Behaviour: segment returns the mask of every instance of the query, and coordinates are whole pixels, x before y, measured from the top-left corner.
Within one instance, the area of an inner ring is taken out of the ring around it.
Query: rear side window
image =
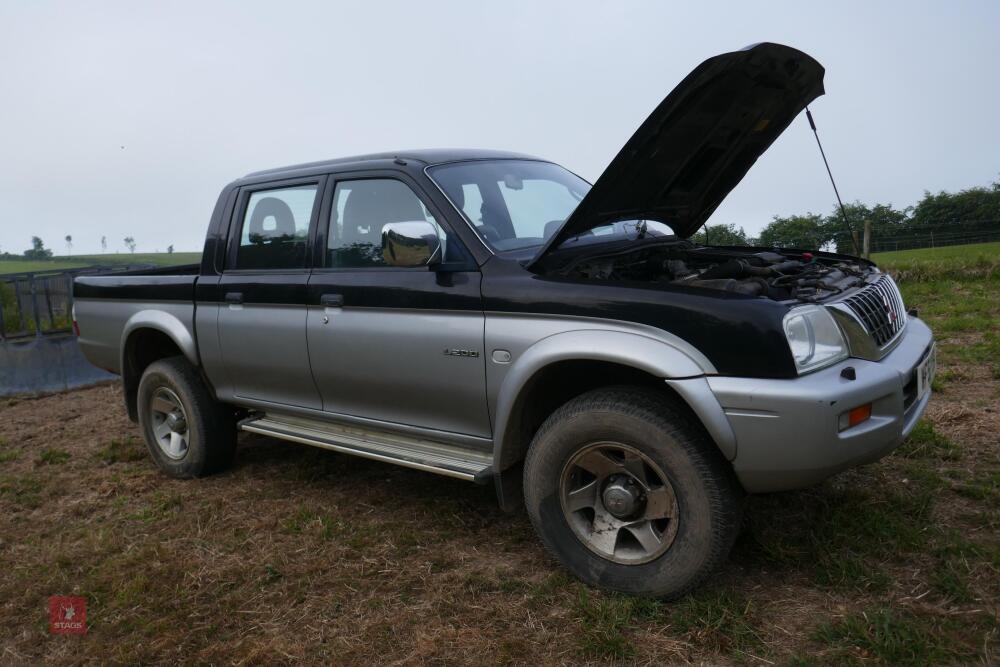
[[[335,268],[361,268],[387,266],[382,254],[381,240],[383,227],[388,223],[426,221],[434,225],[447,254],[447,240],[444,232],[416,194],[405,184],[395,179],[366,179],[340,182],[336,186],[328,231],[326,267]]]
[[[292,269],[305,268],[309,225],[317,194],[317,185],[312,184],[285,188],[252,192],[243,221],[235,269]]]

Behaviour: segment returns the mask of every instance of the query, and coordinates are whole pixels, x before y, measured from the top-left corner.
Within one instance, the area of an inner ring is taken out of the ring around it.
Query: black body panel
[[[274,272],[228,272],[222,275],[215,287],[214,298],[203,299],[225,304],[229,302],[226,295],[239,295],[239,300],[233,303],[280,305],[307,305],[306,287],[309,277],[308,270],[282,273]]]
[[[149,301],[193,301],[195,294],[195,285],[198,280],[196,264],[189,267],[166,267],[142,272],[138,275],[125,273],[99,276],[79,276],[75,278],[73,292],[75,298],[134,300]],[[156,271],[171,271],[170,275],[156,275]],[[178,275],[182,269],[188,269],[182,274]]]
[[[329,294],[339,295],[342,299],[339,305],[346,307],[439,310],[464,311],[482,311],[479,271],[437,272],[424,269],[406,270],[393,269],[385,270],[367,270],[315,271],[309,282],[307,300],[309,305],[323,305],[320,298]]]
[[[685,238],[697,231],[758,159],[808,103],[823,93],[823,67],[806,54],[786,46],[764,43],[708,59],[691,72],[658,106],[624,146],[560,230],[552,236],[535,261],[570,236],[616,220],[641,219],[658,220],[669,224],[677,235]]]
[[[644,283],[604,282],[595,281],[581,282],[532,274],[517,262],[497,257],[483,267],[484,276],[483,285],[484,307],[487,312],[550,314],[602,318],[645,324],[671,333],[692,344],[708,358],[722,375],[769,378],[794,378],[796,372],[782,328],[782,319],[788,310],[787,306],[773,301],[711,290],[684,287],[654,286]]]
[[[612,244],[548,252],[563,239],[614,219],[653,219],[667,222],[681,236],[694,232],[805,105],[823,92],[823,68],[809,56],[783,45],[762,44],[705,61],[672,91],[632,137],[563,226],[533,259],[522,253],[494,255],[425,171],[429,166],[467,160],[536,159],[526,155],[496,151],[448,149],[380,153],[291,166],[253,173],[224,187],[210,220],[198,277],[193,268],[147,271],[139,274],[76,278],[74,292],[78,298],[190,301],[218,305],[220,331],[227,325],[232,345],[252,344],[242,338],[240,312],[245,304],[279,334],[289,336],[282,308],[302,319],[303,340],[286,341],[286,349],[303,348],[307,314],[323,304],[328,307],[542,314],[598,318],[645,324],[672,333],[699,349],[723,375],[788,379],[797,375],[781,323],[790,303],[726,292],[664,283],[588,280],[552,276],[551,268],[581,254],[612,250]],[[336,180],[367,177],[395,177],[412,187],[466,258],[432,269],[323,269],[326,227]],[[292,271],[233,271],[230,237],[237,235],[241,192],[304,179],[319,184],[321,195],[310,226],[306,268]],[[652,239],[627,242],[638,247]]]

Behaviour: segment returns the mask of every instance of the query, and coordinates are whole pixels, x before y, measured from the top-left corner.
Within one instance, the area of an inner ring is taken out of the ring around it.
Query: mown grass
[[[581,654],[586,657],[610,660],[621,660],[635,657],[636,647],[629,634],[639,614],[637,599],[620,596],[596,596],[584,589],[580,589],[573,607],[575,616],[581,628],[578,647]]]
[[[137,461],[146,459],[148,454],[144,444],[135,435],[129,435],[122,438],[116,438],[111,440],[105,445],[95,452],[95,457],[107,464],[111,464]]]
[[[757,617],[756,606],[750,597],[739,591],[709,586],[683,599],[671,607],[669,617],[672,626],[690,640],[715,652],[739,659],[750,657],[761,658],[770,653],[762,634],[761,623]]]
[[[890,491],[884,488],[870,489],[852,485],[839,486],[831,483],[814,490],[750,498],[747,529],[736,549],[741,557],[781,571],[806,571],[815,586],[836,590],[878,593],[888,590],[890,580],[886,565],[925,548],[931,535],[928,529],[932,506],[931,490],[923,485],[914,485],[900,491]],[[804,529],[788,530],[793,525]]]
[[[934,330],[940,350],[937,394],[925,418],[893,456],[802,491],[748,498],[745,527],[729,561],[701,590],[672,603],[601,592],[581,584],[543,554],[525,517],[500,515],[487,489],[361,460],[258,438],[242,439],[235,469],[201,480],[170,480],[154,472],[137,429],[126,421],[113,387],[0,405],[0,456],[12,454],[0,469],[0,626],[12,629],[0,641],[0,653],[27,664],[66,661],[68,643],[47,636],[45,602],[52,593],[86,594],[91,632],[73,644],[71,662],[163,663],[354,664],[380,661],[407,664],[688,664],[869,665],[989,664],[998,655],[1000,580],[1000,456],[997,447],[1000,357],[990,357],[998,318],[997,281],[963,275],[900,283],[907,301]],[[50,435],[43,418],[50,413],[73,431]],[[69,452],[63,464],[39,461],[47,450]]]
[[[19,458],[19,453],[18,451],[8,447],[6,439],[0,437],[0,463],[7,463],[15,461]]]
[[[177,252],[173,253],[114,253],[91,255],[56,256],[48,260],[0,259],[0,275],[16,273],[35,272],[56,272],[68,269],[92,266],[114,266],[138,264],[152,264],[158,266],[164,266],[197,263],[201,260],[201,252]]]
[[[872,260],[880,264],[920,263],[925,265],[941,262],[959,263],[980,257],[996,259],[1000,256],[1000,242],[946,246],[931,248],[923,248],[891,252],[873,253]]]
[[[23,509],[34,509],[40,506],[42,502],[42,493],[45,487],[44,482],[36,476],[25,474],[10,475],[0,475],[0,497],[6,498],[16,507]]]
[[[64,450],[53,448],[46,448],[40,452],[36,460],[36,465],[59,465],[67,462],[70,458],[70,453]]]
[[[950,461],[955,461],[961,458],[961,448],[946,436],[938,432],[932,424],[925,419],[918,422],[906,441],[897,451],[898,455],[908,458],[929,458]]]
[[[901,281],[922,282],[949,279],[996,280],[1000,275],[1000,242],[942,247],[873,254],[872,259],[882,268],[892,273]]]
[[[979,648],[965,636],[969,626],[988,626],[989,622],[982,613],[974,616],[971,623],[937,614],[910,610],[900,610],[885,606],[851,613],[837,620],[822,624],[814,633],[814,638],[832,649],[826,652],[824,661],[837,663],[861,661],[885,665],[929,666],[971,661],[976,657]]]

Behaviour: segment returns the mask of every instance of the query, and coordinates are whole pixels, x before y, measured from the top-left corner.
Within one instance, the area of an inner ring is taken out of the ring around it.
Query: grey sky
[[[1000,59],[1000,2],[808,3],[701,3],[507,2],[55,3],[10,1],[0,5],[0,250],[21,252],[35,233],[61,254],[64,235],[73,234],[75,253],[100,251],[100,236],[109,238],[109,249],[125,252],[122,237],[133,234],[141,251],[198,249],[216,194],[226,182],[256,169],[371,151],[435,146],[486,147],[521,151],[552,159],[593,181],[650,111],[688,71],[709,56],[760,41],[778,41],[804,50],[825,65],[827,94],[811,105],[844,198],[911,205],[924,191],[986,185],[1000,173],[1000,90],[995,69]],[[798,118],[715,214],[711,223],[734,222],[755,233],[775,214],[829,210],[834,200],[805,118]]]

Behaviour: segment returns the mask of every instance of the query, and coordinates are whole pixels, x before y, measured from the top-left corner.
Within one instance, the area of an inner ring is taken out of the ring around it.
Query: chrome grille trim
[[[883,274],[874,282],[864,287],[859,291],[841,301],[862,324],[879,349],[883,349],[890,345],[905,327],[907,319],[905,308],[899,290],[890,276]]]

